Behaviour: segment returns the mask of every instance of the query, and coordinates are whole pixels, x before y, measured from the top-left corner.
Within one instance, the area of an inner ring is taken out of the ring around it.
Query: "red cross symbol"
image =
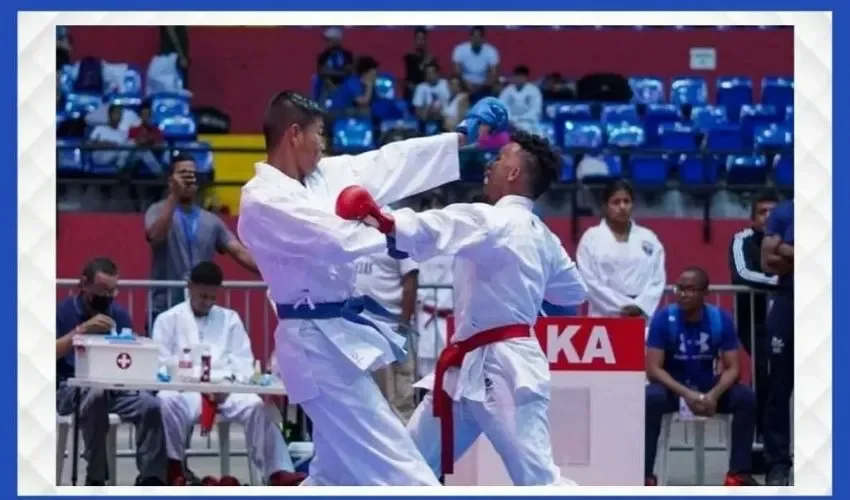
[[[132,364],[132,359],[130,355],[125,352],[121,352],[116,359],[116,364],[120,369],[125,370],[129,368]]]

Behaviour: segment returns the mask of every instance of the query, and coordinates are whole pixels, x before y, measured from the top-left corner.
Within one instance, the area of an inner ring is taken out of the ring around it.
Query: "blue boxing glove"
[[[463,120],[456,126],[456,131],[466,135],[468,144],[472,144],[478,141],[479,125],[488,125],[491,132],[499,132],[507,130],[509,126],[509,113],[506,105],[496,98],[492,97],[485,97],[477,102],[467,113]]]
[[[394,236],[387,234],[386,236],[388,255],[394,259],[399,260],[403,260],[409,258],[409,254],[405,252],[401,251],[396,248],[396,241]]]

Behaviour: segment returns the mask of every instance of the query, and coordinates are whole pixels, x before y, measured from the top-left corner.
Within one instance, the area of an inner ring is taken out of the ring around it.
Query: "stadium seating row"
[[[679,106],[703,106],[709,104],[708,83],[705,78],[695,77],[674,78],[669,87],[669,93],[661,77],[631,77],[629,81],[635,103],[650,104],[670,103]],[[755,104],[752,78],[733,76],[735,77],[719,77],[716,82],[716,91],[713,103],[728,108],[731,116],[737,116],[742,106]],[[792,78],[782,77],[766,77],[761,80],[761,104],[783,108],[794,104],[793,97],[794,83]]]
[[[83,148],[83,141],[71,139],[57,139],[57,163],[58,173],[63,176],[93,176],[114,177],[118,172],[118,167],[116,163],[98,163],[91,150]],[[193,156],[197,165],[198,175],[204,178],[213,179],[213,153],[209,143],[197,141],[178,141],[171,144],[168,149],[154,153],[162,165],[167,165],[171,156],[184,152]],[[135,173],[141,177],[155,177],[157,173],[150,171],[143,163],[140,164],[141,170]]]

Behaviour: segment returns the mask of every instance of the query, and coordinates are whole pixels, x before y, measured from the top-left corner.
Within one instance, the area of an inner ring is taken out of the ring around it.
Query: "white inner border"
[[[662,488],[610,487],[582,487],[572,490],[531,487],[522,488],[450,487],[438,492],[442,495],[706,495],[740,494],[773,495],[792,492],[796,494],[831,494],[832,486],[832,280],[832,205],[832,17],[830,13],[770,12],[420,12],[415,14],[416,25],[723,25],[791,25],[795,26],[796,171],[795,186],[796,216],[801,222],[796,239],[801,242],[801,267],[796,275],[796,311],[796,329],[803,332],[795,352],[797,386],[804,389],[795,394],[795,487],[787,488],[666,487]],[[415,17],[409,12],[350,12],[346,13],[264,12],[78,12],[74,13],[30,12],[18,14],[18,384],[18,494],[36,494],[197,495],[195,488],[77,487],[55,487],[55,363],[46,347],[54,337],[56,244],[55,69],[55,25],[406,25]],[[359,495],[380,496],[406,494],[425,496],[435,494],[434,489],[385,487],[299,488],[204,488],[203,495]]]

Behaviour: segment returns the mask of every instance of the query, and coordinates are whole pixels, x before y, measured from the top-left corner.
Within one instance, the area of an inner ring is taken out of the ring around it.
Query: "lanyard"
[[[180,211],[179,214],[187,245],[187,251],[189,259],[189,272],[194,265],[193,252],[193,247],[197,238],[197,233],[199,214],[197,208],[194,208],[189,212]]]

